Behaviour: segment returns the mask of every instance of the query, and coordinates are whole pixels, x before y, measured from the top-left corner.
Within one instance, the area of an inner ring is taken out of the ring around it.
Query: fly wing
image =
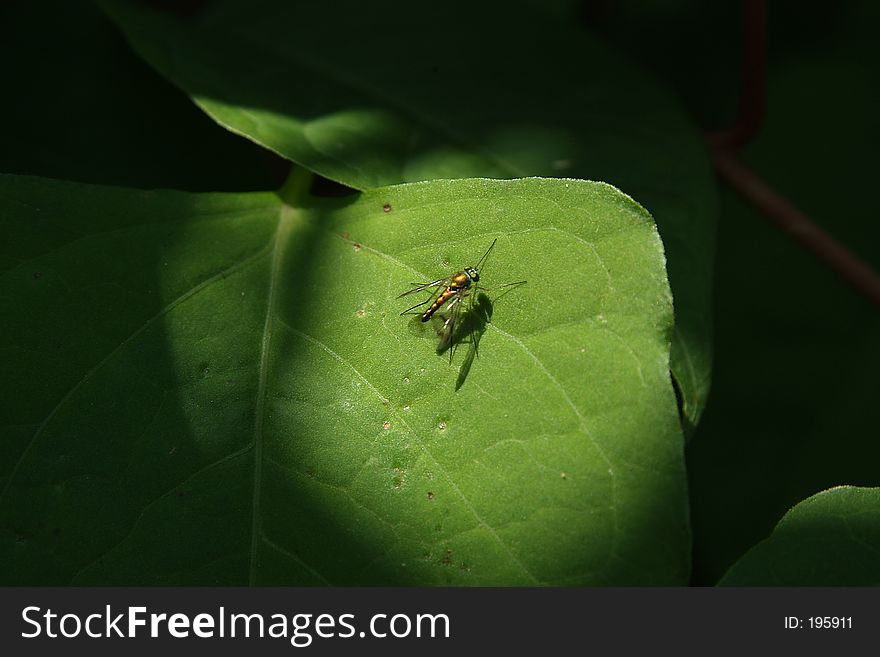
[[[441,295],[446,288],[445,281],[447,279],[441,279],[436,285],[427,299],[414,305],[399,314],[404,315],[409,314],[416,309],[426,305],[433,304],[437,298]],[[418,290],[412,290],[397,297],[398,298],[402,297]],[[431,284],[428,284],[419,288],[420,290],[429,288]]]
[[[439,341],[437,349],[438,354],[449,350],[451,362],[454,351],[455,341],[454,343],[455,332],[458,326],[458,322],[460,315],[463,295],[457,295],[448,302],[446,310],[444,314],[441,318],[443,322],[437,332],[439,336]]]
[[[428,283],[420,284],[415,284],[418,286],[404,292],[395,298],[399,298],[426,290],[431,288],[444,287],[449,283],[454,276],[454,274]]]

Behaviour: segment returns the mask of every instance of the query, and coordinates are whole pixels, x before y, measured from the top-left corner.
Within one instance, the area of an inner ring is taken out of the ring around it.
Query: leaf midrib
[[[262,535],[262,526],[260,512],[262,484],[263,437],[263,422],[265,411],[266,390],[271,349],[273,316],[276,303],[278,283],[282,266],[287,238],[291,229],[293,208],[286,204],[282,204],[279,214],[278,225],[273,237],[272,252],[268,290],[267,308],[263,331],[253,434],[254,456],[254,471],[253,478],[251,538],[248,581],[250,586],[255,586],[257,574],[259,546]]]

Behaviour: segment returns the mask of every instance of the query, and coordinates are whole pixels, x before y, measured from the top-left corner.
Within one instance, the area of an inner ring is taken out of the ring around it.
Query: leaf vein
[[[249,444],[225,456],[199,468],[184,479],[151,500],[144,506],[130,528],[122,538],[96,558],[79,569],[70,580],[71,585],[85,571],[118,548],[131,537],[146,514],[152,507],[164,498],[178,490],[197,477],[206,472],[238,457],[250,451],[254,445]]]
[[[218,281],[246,267],[261,258],[268,250],[270,243],[252,255],[247,257],[200,283],[178,297],[145,322],[117,346],[91,369],[63,396],[39,425],[11,471],[5,485],[0,493],[0,502],[6,496],[20,468],[33,446],[57,413],[80,388],[84,385],[120,351],[156,322],[178,306]]]
[[[322,575],[314,568],[304,561],[301,557],[286,549],[269,539],[265,534],[261,534],[261,540],[272,549],[294,561],[300,566],[306,570],[316,578],[329,587],[334,585]]]
[[[519,339],[497,327],[494,323],[488,322],[488,326],[520,347],[526,355],[530,357],[537,366],[558,390],[567,404],[579,420],[581,429],[594,446],[606,466],[611,486],[611,503],[609,507],[612,517],[612,538],[609,550],[609,560],[616,551],[616,544],[619,532],[617,506],[617,479],[615,475],[613,465],[606,453],[588,427],[586,419],[568,394],[564,387],[533,352]]]

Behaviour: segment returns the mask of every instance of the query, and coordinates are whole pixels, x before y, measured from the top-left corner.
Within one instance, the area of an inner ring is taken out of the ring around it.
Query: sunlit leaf
[[[144,192],[7,176],[0,179],[0,313],[3,317],[0,484],[0,550],[6,583],[145,584],[682,584],[688,579],[689,534],[682,443],[668,367],[672,309],[661,244],[651,218],[640,206],[608,185],[571,180],[439,181],[382,188],[340,200],[318,200],[303,193],[301,179],[281,195]],[[480,274],[492,311],[467,370],[468,342],[463,340],[450,362],[430,338],[410,332],[401,291],[474,263],[496,237],[497,243]],[[521,279],[528,283],[503,290],[489,289]]]

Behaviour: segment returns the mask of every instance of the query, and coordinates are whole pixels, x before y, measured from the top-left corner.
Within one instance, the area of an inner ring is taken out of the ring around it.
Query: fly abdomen
[[[458,290],[455,286],[447,286],[445,290],[436,298],[429,308],[425,311],[421,317],[421,322],[426,322],[450,299],[457,294]]]
[[[472,277],[465,271],[457,273],[452,279],[451,282],[424,313],[421,317],[421,322],[427,322],[446,302],[471,286],[472,282]]]

